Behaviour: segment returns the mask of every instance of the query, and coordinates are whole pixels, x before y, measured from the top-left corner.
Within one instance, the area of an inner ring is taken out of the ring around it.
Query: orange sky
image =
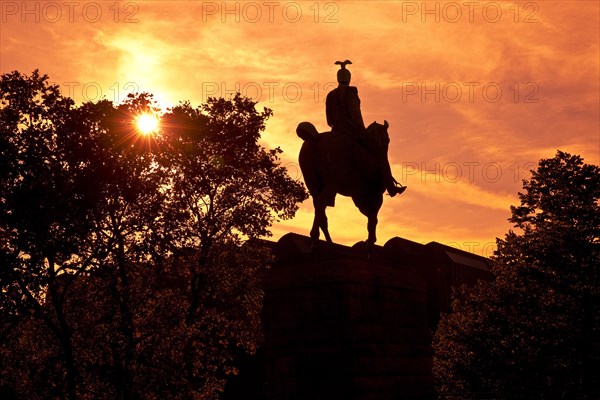
[[[557,149],[582,155],[586,162],[600,164],[600,7],[598,1],[408,1],[305,1],[209,2],[192,1],[26,1],[1,1],[0,6],[0,72],[41,70],[77,101],[102,97],[118,101],[132,90],[153,92],[165,108],[183,99],[198,104],[210,96],[227,96],[237,88],[275,112],[262,139],[267,147],[281,146],[291,175],[302,178],[296,163],[301,141],[295,134],[295,126],[304,119],[312,122],[321,130],[325,130],[324,98],[336,76],[335,60],[352,59],[352,84],[358,87],[365,122],[389,120],[391,140],[389,156],[395,177],[410,188],[400,197],[386,198],[379,217],[378,244],[398,235],[419,242],[437,241],[489,256],[496,237],[508,232],[509,205],[517,203],[522,180],[541,157],[552,157]],[[328,209],[330,230],[335,241],[349,245],[366,238],[366,220],[346,198],[339,197],[335,209]],[[312,220],[312,204],[305,201],[295,219],[274,226],[275,239],[289,231],[307,234]]]

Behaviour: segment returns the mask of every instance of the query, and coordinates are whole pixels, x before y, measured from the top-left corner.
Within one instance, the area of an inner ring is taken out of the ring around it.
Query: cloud
[[[77,82],[72,95],[80,102],[100,88],[103,97],[119,101],[132,89],[152,92],[166,107],[184,99],[199,105],[208,95],[225,96],[238,88],[275,111],[262,138],[263,145],[284,149],[283,162],[301,180],[296,162],[301,143],[294,130],[300,121],[312,121],[320,131],[325,131],[324,99],[336,77],[335,59],[351,59],[353,82],[359,89],[365,122],[389,120],[391,141],[389,154],[396,176],[408,179],[409,190],[399,198],[386,198],[379,228],[381,240],[397,235],[419,241],[491,241],[508,230],[508,206],[515,201],[523,179],[542,157],[552,157],[558,148],[584,156],[587,162],[599,164],[600,111],[599,2],[494,2],[485,15],[482,3],[471,11],[461,2],[391,2],[387,1],[317,2],[266,3],[242,2],[160,2],[119,3],[119,9],[109,7],[114,3],[101,3],[102,17],[94,23],[77,8],[72,23],[65,9],[61,21],[34,20],[31,14],[23,24],[20,14],[3,16],[0,44],[0,73],[16,69],[29,74],[36,67],[60,84]],[[366,237],[366,221],[347,198],[329,211],[333,237],[345,243],[353,243]],[[275,225],[276,236],[287,231],[308,232],[312,223],[312,205],[307,200],[294,220]],[[456,165],[462,169],[462,177],[455,182],[450,175]],[[500,180],[490,179],[497,166],[503,172]],[[495,7],[500,7],[501,18],[493,23]],[[453,22],[457,6],[461,7],[461,18]],[[429,173],[438,163],[441,173]],[[406,176],[406,167],[417,174]],[[492,98],[499,87],[502,96]],[[469,167],[476,175],[469,178]]]

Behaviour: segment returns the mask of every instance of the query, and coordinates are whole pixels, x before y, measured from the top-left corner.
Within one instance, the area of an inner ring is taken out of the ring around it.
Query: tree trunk
[[[68,400],[77,400],[77,371],[74,360],[74,355],[71,338],[72,334],[67,322],[64,311],[63,304],[56,288],[56,279],[54,259],[53,255],[48,255],[50,281],[49,285],[49,289],[51,301],[58,323],[58,328],[57,332],[59,341],[63,351],[63,356],[65,364],[66,373],[67,395]]]
[[[189,306],[186,318],[186,324],[189,326],[195,322],[195,317],[197,310],[200,305],[200,295],[202,289],[206,283],[206,275],[205,271],[211,242],[206,238],[202,243],[199,253],[198,263],[192,266],[192,279],[190,283],[190,306]]]
[[[122,390],[123,400],[135,400],[139,398],[134,382],[132,369],[132,365],[135,355],[135,333],[133,317],[131,310],[130,304],[129,285],[128,281],[123,237],[118,232],[117,251],[117,270],[118,272],[116,290],[119,309],[121,330],[125,340],[123,348],[122,379]]]

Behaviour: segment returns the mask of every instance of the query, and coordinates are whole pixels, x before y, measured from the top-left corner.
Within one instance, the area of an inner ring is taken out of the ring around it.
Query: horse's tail
[[[297,135],[305,141],[310,141],[315,140],[319,138],[319,134],[315,127],[312,123],[308,122],[300,122],[296,130]]]

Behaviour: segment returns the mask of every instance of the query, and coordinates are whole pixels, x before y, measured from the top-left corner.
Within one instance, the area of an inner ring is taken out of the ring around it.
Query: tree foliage
[[[520,205],[511,207],[511,221],[520,232],[511,231],[502,239],[498,239],[498,248],[494,257],[495,282],[481,282],[471,289],[463,288],[456,293],[452,305],[452,312],[441,320],[434,342],[435,354],[434,369],[440,393],[450,398],[471,398],[481,393],[506,398],[589,399],[598,398],[600,382],[594,371],[600,360],[600,167],[586,163],[578,156],[558,151],[554,158],[542,159],[530,179],[524,181],[524,193],[519,193]]]
[[[48,77],[34,71],[29,77],[18,72],[2,75],[0,82],[0,314],[0,393],[27,399],[60,398],[118,399],[155,398],[215,398],[228,374],[236,373],[234,354],[239,348],[252,353],[261,340],[259,317],[261,295],[256,275],[269,264],[270,253],[254,239],[270,235],[269,226],[278,218],[291,218],[306,195],[303,185],[291,179],[279,163],[280,149],[266,150],[258,142],[272,110],[256,111],[256,103],[237,94],[233,99],[212,99],[197,108],[183,102],[163,115],[160,133],[145,137],[136,130],[133,120],[143,112],[159,112],[151,94],[130,95],[120,106],[107,101],[77,105],[61,95],[58,87],[48,83]]]

